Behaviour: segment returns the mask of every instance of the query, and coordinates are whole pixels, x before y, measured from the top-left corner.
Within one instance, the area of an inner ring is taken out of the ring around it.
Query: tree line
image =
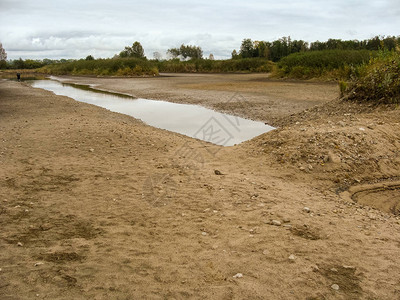
[[[235,60],[240,59],[260,58],[276,62],[287,56],[294,53],[298,53],[327,50],[364,50],[373,51],[385,49],[389,51],[400,48],[400,37],[391,36],[385,37],[378,36],[363,41],[355,40],[330,39],[324,42],[317,41],[309,43],[302,40],[292,40],[291,37],[283,37],[272,42],[266,41],[253,41],[247,38],[242,41],[239,51],[233,50],[230,57]],[[34,69],[53,64],[66,63],[76,60],[68,60],[64,59],[56,60],[46,59],[40,60],[24,59],[11,60],[7,61],[7,54],[0,43],[0,69]],[[183,60],[203,60],[203,51],[200,46],[183,44],[179,47],[168,49],[166,53],[168,58]],[[113,57],[113,59],[130,58],[134,58],[147,60],[144,49],[140,42],[136,41],[131,46],[127,46],[120,52]],[[157,61],[162,61],[162,55],[158,52],[153,52],[153,59]],[[96,60],[92,55],[88,55],[84,60]],[[213,56],[211,53],[208,59],[213,60]]]
[[[264,41],[253,41],[250,39],[243,39],[239,52],[235,50],[231,53],[232,59],[259,57],[263,57],[275,62],[279,61],[283,58],[293,53],[312,51],[333,50],[367,50],[372,51],[383,50],[383,49],[391,51],[400,46],[400,36],[396,37],[395,36],[383,37],[378,36],[363,41],[355,40],[330,39],[324,42],[317,41],[309,43],[302,40],[293,40],[289,37],[283,37],[272,42]]]

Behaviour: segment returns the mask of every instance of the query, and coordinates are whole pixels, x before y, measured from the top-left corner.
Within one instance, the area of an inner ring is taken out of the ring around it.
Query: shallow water
[[[118,96],[114,94],[98,92],[94,92],[93,89],[86,90],[53,80],[37,80],[32,83],[32,87],[45,89],[53,92],[58,95],[62,95],[67,96],[81,102],[88,103],[105,108],[111,111],[125,114],[141,120],[147,124],[159,128],[164,129],[186,135],[190,137],[225,146],[232,146],[253,138],[275,128],[262,123],[222,113],[196,105],[180,104],[164,101],[141,99],[129,99],[125,96]]]

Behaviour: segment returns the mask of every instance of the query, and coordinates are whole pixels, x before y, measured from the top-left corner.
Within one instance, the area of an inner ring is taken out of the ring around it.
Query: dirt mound
[[[338,188],[346,188],[354,184],[362,182],[368,182],[377,178],[390,178],[398,176],[400,168],[400,117],[398,111],[395,107],[374,107],[367,105],[343,103],[338,100],[323,106],[317,107],[297,115],[291,116],[291,122],[276,130],[261,136],[243,144],[243,148],[253,155],[261,157],[270,157],[274,163],[282,167],[293,168],[321,179],[325,179],[334,182]],[[334,109],[337,105],[338,109]]]

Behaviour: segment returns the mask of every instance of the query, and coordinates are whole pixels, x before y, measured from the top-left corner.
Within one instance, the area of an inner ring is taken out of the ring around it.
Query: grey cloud
[[[395,32],[400,26],[398,0],[329,0],[325,1],[309,0],[295,0],[267,1],[263,0],[231,1],[222,0],[217,2],[207,0],[191,2],[180,0],[161,1],[157,0],[142,1],[120,0],[111,1],[101,0],[71,0],[67,1],[37,0],[0,0],[0,39],[7,51],[10,59],[21,57],[53,57],[78,58],[90,54],[105,57],[110,57],[122,50],[124,46],[132,44],[136,40],[140,41],[144,47],[148,56],[152,58],[152,52],[156,51],[164,53],[169,47],[176,47],[183,43],[200,45],[206,53],[212,52],[216,57],[229,57],[232,49],[238,49],[243,38],[251,38],[257,40],[272,40],[289,35],[293,38],[311,41],[331,38],[352,38],[365,39],[377,34],[400,34]]]

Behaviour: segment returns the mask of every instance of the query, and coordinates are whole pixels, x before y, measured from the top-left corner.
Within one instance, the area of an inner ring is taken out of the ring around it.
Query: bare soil
[[[144,98],[199,104],[276,125],[277,129],[234,147],[222,147],[145,125],[139,120],[31,87],[24,83],[0,80],[0,299],[362,299],[400,299],[400,220],[396,211],[385,212],[377,206],[357,202],[359,195],[375,193],[369,200],[377,202],[390,200],[395,205],[400,202],[397,184],[400,173],[400,116],[397,108],[338,101],[337,85],[305,82],[273,81],[262,75],[192,75],[165,75],[157,78],[104,78],[70,77],[65,80]]]

